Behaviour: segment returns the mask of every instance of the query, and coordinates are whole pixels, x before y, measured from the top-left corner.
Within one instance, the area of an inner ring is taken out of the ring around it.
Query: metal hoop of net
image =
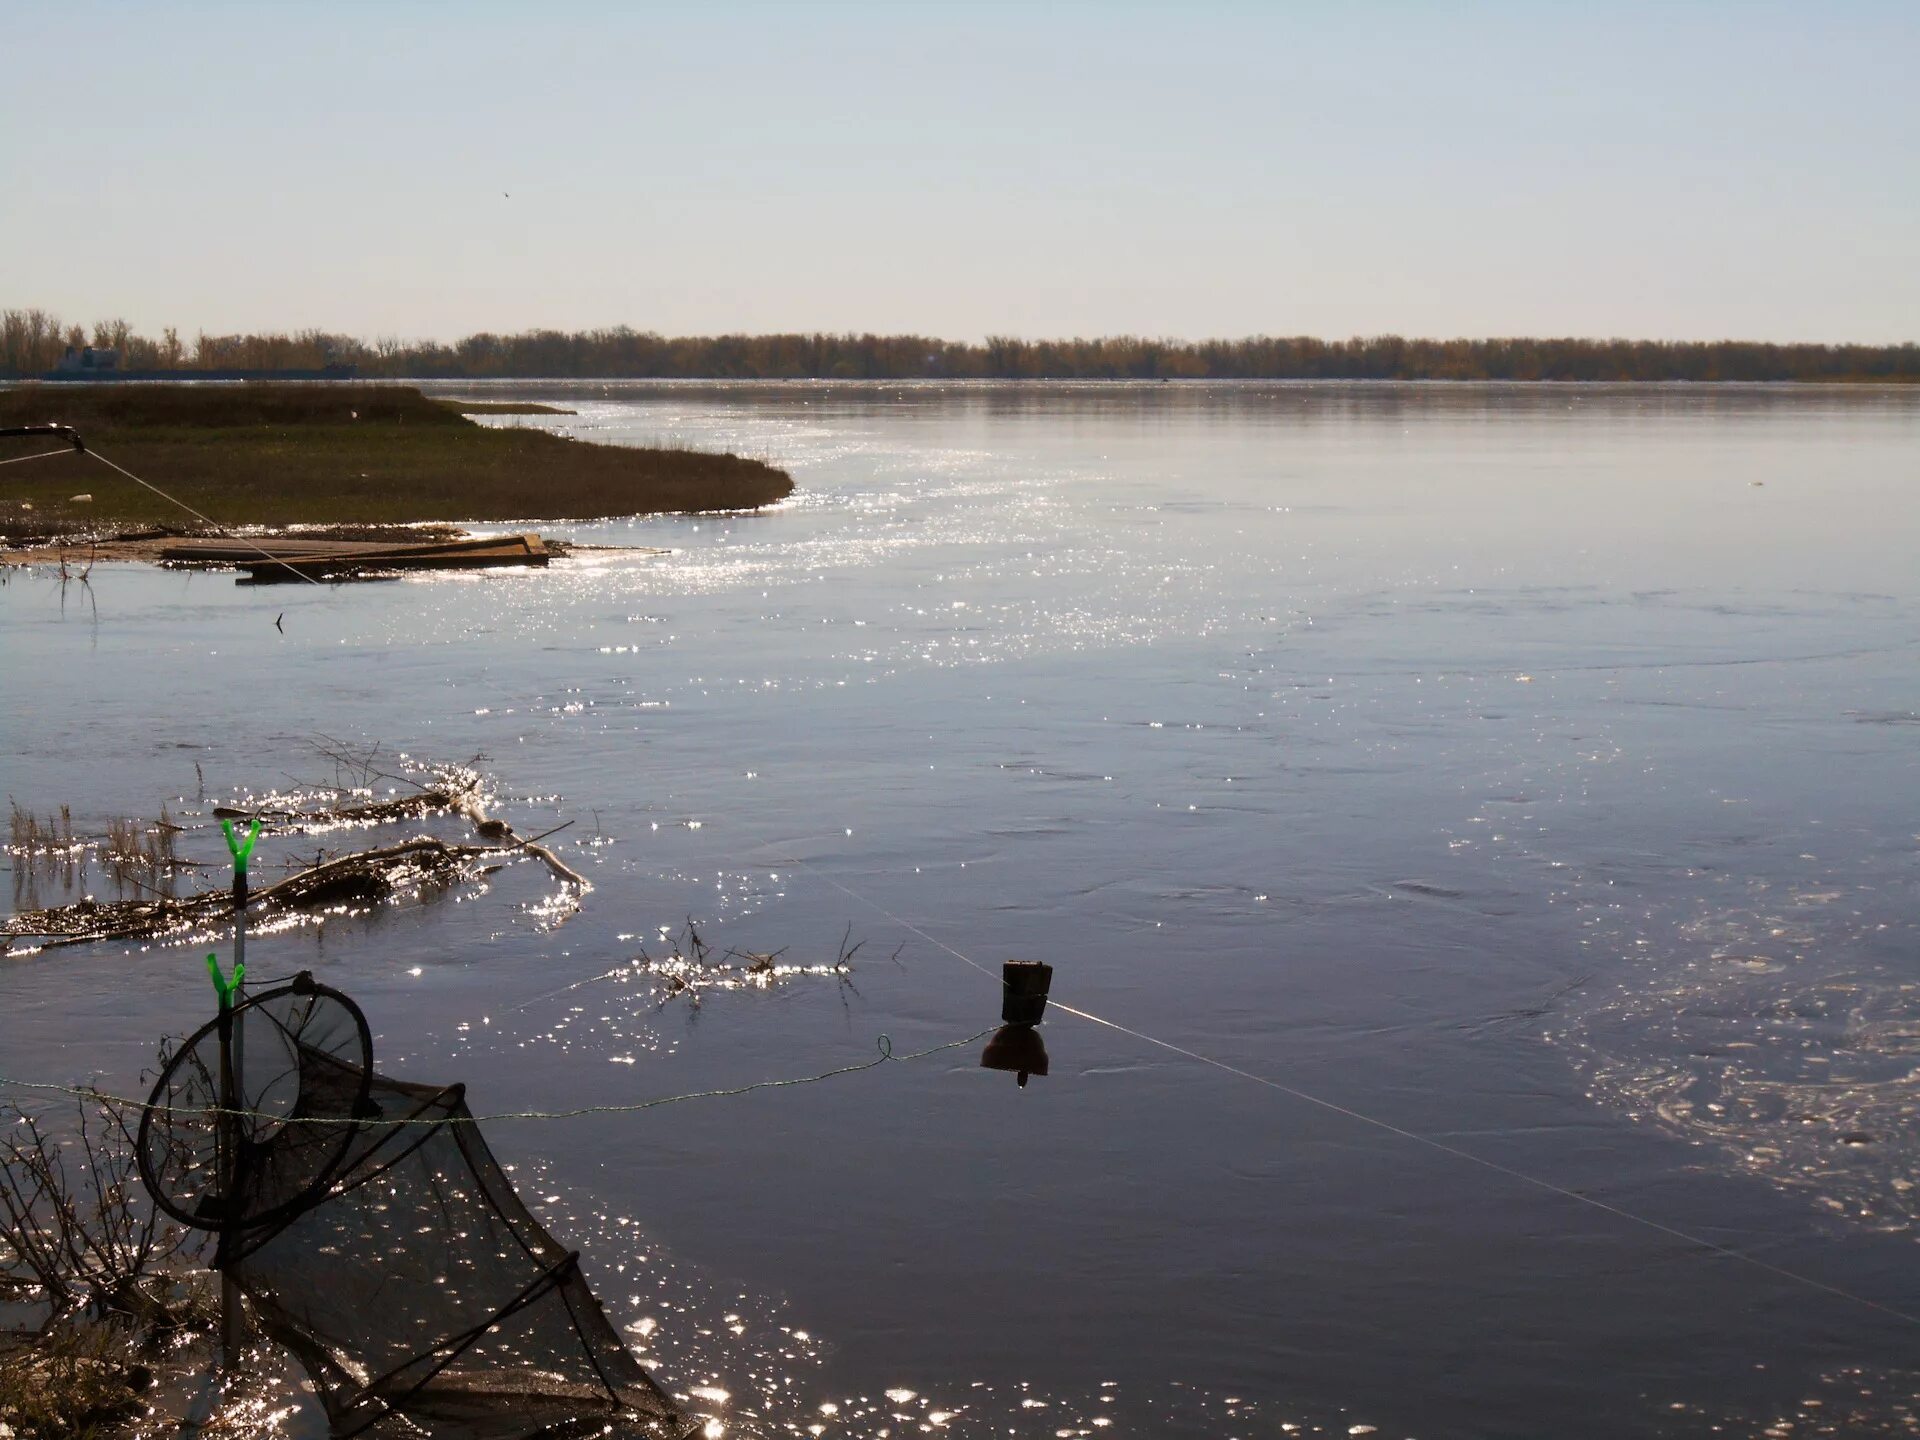
[[[291,983],[245,1000],[189,1037],[167,1062],[143,1110],[136,1140],[137,1167],[154,1201],[165,1213],[190,1226],[223,1234],[284,1220],[317,1202],[344,1161],[369,1107],[372,1061],[371,1035],[363,1013],[349,997],[302,974]],[[227,1047],[229,1091],[223,1090],[223,1044]]]

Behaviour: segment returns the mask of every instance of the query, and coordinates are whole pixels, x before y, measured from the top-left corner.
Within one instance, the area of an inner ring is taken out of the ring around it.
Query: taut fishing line
[[[234,533],[197,509],[140,477],[92,448],[88,446],[83,452],[203,523],[223,538],[234,541],[256,551],[264,560],[277,565],[316,587],[326,588],[322,582],[287,562],[284,558],[273,554],[248,537]],[[73,453],[72,446],[1,460],[0,465],[6,465]]]
[[[1854,1303],[1919,1327],[1920,1316],[1805,1274],[1772,1263],[1622,1207],[1325,1098],[1055,999],[1051,1006],[1080,1019],[1289,1096],[1303,1102],[1674,1239],[1755,1268],[1780,1279]],[[991,969],[795,855],[786,862],[804,869],[843,894],[998,983]]]
[[[110,468],[203,522],[223,537],[247,546],[257,552],[266,560],[282,567],[306,582],[322,589],[326,588],[323,583],[265,549],[247,537],[235,534],[204,514],[138,476],[90,447],[86,452]]]
[[[53,456],[73,453],[70,447],[65,447],[60,449],[41,452],[25,456],[14,457],[4,460],[0,460],[0,465],[7,465],[45,458]]]
[[[1760,1258],[1468,1150],[1056,999],[1051,1006],[1072,1016],[1429,1149],[1798,1285],[1920,1327],[1919,1315]],[[876,1058],[810,1075],[754,1082],[741,1086],[685,1093],[636,1102],[595,1105],[552,1111],[508,1111],[470,1117],[469,1123],[504,1121],[553,1121],[596,1115],[635,1113],[693,1100],[739,1096],[758,1091],[805,1085],[970,1046],[996,1029],[991,1025],[970,1036],[897,1056],[887,1035],[878,1036]],[[802,868],[837,891],[999,984],[990,968],[798,856],[787,855],[783,863]],[[27,1081],[0,1075],[0,1087],[66,1095],[89,1101],[143,1108],[146,1102],[88,1087]],[[428,1122],[282,1116],[242,1109],[197,1109],[196,1113],[299,1123],[395,1126]]]

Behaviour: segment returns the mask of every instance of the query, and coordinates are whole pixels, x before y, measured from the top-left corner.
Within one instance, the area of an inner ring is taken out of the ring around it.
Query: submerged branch
[[[436,815],[456,816],[473,827],[475,843],[458,844],[429,835],[345,854],[314,853],[309,864],[289,860],[286,877],[253,891],[247,913],[265,918],[287,913],[367,906],[390,899],[404,889],[448,885],[483,863],[523,852],[538,859],[561,885],[560,894],[540,908],[547,924],[557,923],[578,906],[593,884],[543,842],[573,822],[523,837],[506,820],[487,813],[492,790],[479,755],[466,765],[432,765],[319,736],[312,748],[334,766],[332,784],[294,780],[290,791],[248,795],[237,803],[212,807],[216,821],[260,822],[263,833],[285,835],[386,824]],[[99,855],[120,891],[114,899],[39,905],[30,887],[15,886],[16,913],[0,921],[0,952],[13,940],[26,940],[35,948],[176,936],[193,928],[229,924],[237,911],[226,885],[181,895],[173,888],[183,877],[215,866],[176,854],[175,838],[186,831],[162,807],[158,823],[114,820],[104,841],[76,836],[70,811],[40,817],[14,806],[9,851],[20,861],[15,877],[52,866],[70,896],[79,884],[87,856]],[[377,783],[387,786],[387,798],[374,798]],[[253,865],[256,876],[267,867],[263,856]]]
[[[455,797],[442,791],[425,791],[420,794],[366,804],[306,809],[262,807],[250,808],[215,806],[211,813],[215,819],[261,820],[263,833],[298,831],[317,826],[371,825],[414,818],[455,808]]]
[[[593,886],[587,878],[566,864],[551,850],[537,842],[567,826],[563,825],[530,839],[519,838],[507,822],[487,815],[478,789],[471,789],[458,796],[453,807],[471,821],[477,834],[486,839],[509,841],[505,848],[523,850],[539,858],[562,883],[573,886],[583,895],[592,891]]]
[[[408,881],[452,880],[464,866],[484,856],[500,854],[513,847],[449,844],[428,836],[319,862],[249,896],[249,912],[267,914],[386,899]],[[87,898],[71,904],[17,914],[0,923],[0,938],[32,938],[47,947],[162,936],[200,924],[220,923],[232,918],[237,910],[231,890],[224,888],[182,897],[156,895],[145,899],[103,903]]]

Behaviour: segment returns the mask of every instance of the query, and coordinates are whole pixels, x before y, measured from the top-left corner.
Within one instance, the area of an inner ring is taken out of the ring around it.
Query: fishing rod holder
[[[9,427],[0,427],[0,437],[37,438],[60,439],[70,445],[76,453],[86,453],[86,445],[74,426],[55,423]]]

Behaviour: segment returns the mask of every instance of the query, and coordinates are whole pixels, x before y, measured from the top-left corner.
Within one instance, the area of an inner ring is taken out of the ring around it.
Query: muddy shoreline
[[[184,540],[209,538],[207,531],[156,529],[99,536],[69,535],[29,539],[7,544],[0,538],[0,567],[62,567],[70,574],[83,573],[96,563],[138,563],[185,570],[232,571],[240,567],[230,560],[205,560],[170,557],[167,552]],[[270,550],[276,540],[313,540],[418,542],[469,539],[483,533],[452,525],[435,523],[412,526],[323,526],[239,531],[232,538]],[[581,544],[542,535],[543,546],[552,560],[588,553],[648,557],[671,553],[660,547]]]

